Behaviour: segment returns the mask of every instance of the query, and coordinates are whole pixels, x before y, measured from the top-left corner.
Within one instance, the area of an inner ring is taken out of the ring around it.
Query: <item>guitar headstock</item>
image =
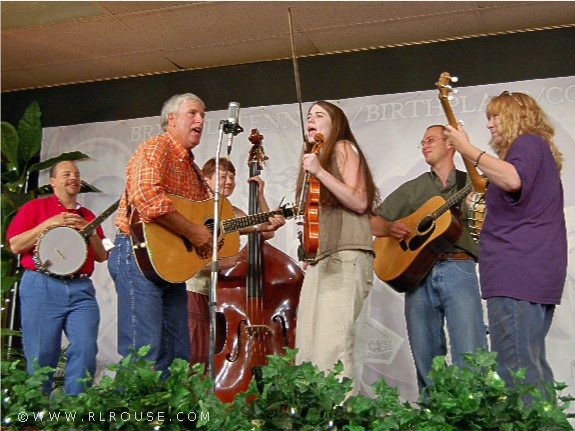
[[[294,205],[285,204],[279,207],[282,215],[286,220],[289,219],[296,217],[297,213],[297,207]]]
[[[439,96],[440,100],[443,99],[452,100],[453,94],[457,94],[457,90],[452,88],[451,82],[458,82],[458,77],[452,77],[449,72],[442,72],[436,84],[439,90]]]
[[[260,171],[268,158],[264,153],[263,144],[263,136],[259,133],[258,129],[252,129],[249,139],[253,146],[250,149],[248,157],[248,166],[252,163],[256,164]]]

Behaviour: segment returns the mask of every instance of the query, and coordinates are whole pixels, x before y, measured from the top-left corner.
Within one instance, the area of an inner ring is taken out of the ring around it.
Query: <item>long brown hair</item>
[[[499,120],[497,131],[502,139],[501,143],[495,143],[492,138],[489,144],[499,157],[500,159],[504,159],[513,141],[519,136],[523,134],[539,134],[548,144],[557,164],[560,172],[562,168],[563,156],[553,141],[555,131],[548,118],[542,109],[532,97],[523,93],[504,91],[499,96],[495,96],[490,99],[486,111],[487,117],[498,116]]]
[[[335,148],[340,141],[348,141],[353,145],[360,159],[360,163],[358,175],[364,174],[368,201],[368,211],[371,211],[379,203],[379,194],[366,159],[351,130],[348,119],[343,111],[338,106],[323,100],[314,103],[310,108],[310,110],[317,105],[324,109],[328,114],[331,120],[331,130],[329,136],[326,136],[324,143],[318,155],[319,160],[323,168],[336,178],[341,179],[341,175],[339,172],[335,155]],[[322,185],[320,191],[321,204],[335,206],[343,206],[329,190]],[[304,172],[301,166],[295,196],[299,198],[303,183]],[[315,143],[305,143],[304,152],[309,152]]]

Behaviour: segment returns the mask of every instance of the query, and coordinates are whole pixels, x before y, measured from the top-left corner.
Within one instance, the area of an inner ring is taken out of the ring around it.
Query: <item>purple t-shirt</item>
[[[487,211],[480,238],[479,259],[480,283],[483,298],[502,296],[542,304],[560,304],[566,276],[567,260],[567,239],[564,212],[563,189],[558,169],[548,145],[540,135],[525,134],[518,137],[511,145],[505,160],[513,165],[521,178],[522,186],[520,192],[514,193],[505,192],[491,182],[487,188],[486,197]]]

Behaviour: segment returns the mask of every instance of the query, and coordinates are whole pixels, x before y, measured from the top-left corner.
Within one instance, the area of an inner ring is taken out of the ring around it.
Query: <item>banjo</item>
[[[79,230],[66,226],[56,226],[48,228],[37,238],[33,254],[33,259],[38,271],[53,275],[64,276],[73,274],[79,270],[84,264],[87,257],[88,249],[87,238],[96,228],[99,225],[115,211],[119,205],[120,200],[118,200],[97,217],[87,224],[83,229]]]

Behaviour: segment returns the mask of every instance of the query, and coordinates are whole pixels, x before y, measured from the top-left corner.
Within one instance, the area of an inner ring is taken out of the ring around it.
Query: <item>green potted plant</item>
[[[66,395],[59,388],[48,401],[38,384],[47,369],[40,369],[32,376],[19,369],[18,361],[2,361],[2,427],[8,429],[82,430],[157,430],[262,431],[285,430],[312,431],[320,430],[345,431],[558,431],[574,429],[568,420],[575,416],[565,412],[574,397],[559,395],[566,385],[550,381],[544,394],[532,385],[523,384],[524,369],[515,373],[515,387],[507,387],[497,374],[496,353],[481,351],[466,356],[468,367],[464,368],[446,364],[444,357],[436,357],[430,377],[434,380],[428,396],[413,403],[401,401],[396,390],[381,379],[373,384],[375,398],[369,398],[361,394],[350,396],[351,380],[341,377],[341,365],[337,365],[334,372],[324,373],[310,363],[294,364],[294,350],[284,355],[271,355],[267,364],[262,368],[261,381],[252,380],[248,391],[238,394],[232,403],[224,404],[213,394],[211,381],[206,377],[200,365],[191,370],[187,361],[175,360],[170,368],[170,376],[164,379],[151,362],[143,359],[147,346],[116,364],[110,364],[103,380],[76,396]]]

